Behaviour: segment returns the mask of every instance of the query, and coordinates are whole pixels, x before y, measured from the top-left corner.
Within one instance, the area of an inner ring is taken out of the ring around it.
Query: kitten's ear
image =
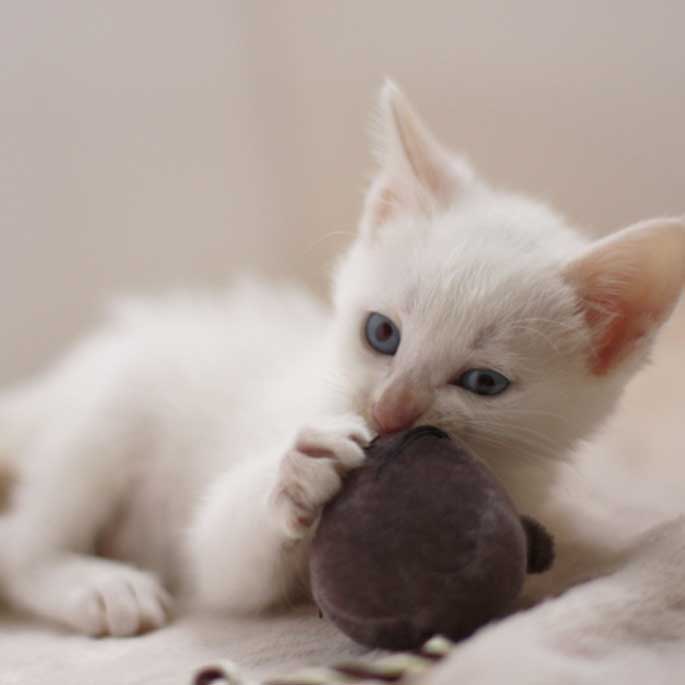
[[[382,89],[379,100],[377,130],[377,155],[381,168],[367,195],[361,230],[368,232],[402,214],[427,214],[448,207],[456,198],[464,185],[472,180],[473,174],[463,161],[453,157],[439,144],[414,111],[405,96],[393,82],[387,80]]]
[[[578,294],[585,318],[591,329],[593,344],[590,360],[590,369],[597,375],[607,373],[636,351],[670,315],[685,284],[685,220],[671,219],[657,219],[634,225],[597,243],[566,267],[564,274]]]

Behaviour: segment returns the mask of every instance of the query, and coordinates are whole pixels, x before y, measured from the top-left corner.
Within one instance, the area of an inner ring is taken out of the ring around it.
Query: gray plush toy
[[[414,649],[431,636],[439,633],[455,640],[466,637],[487,622],[507,612],[521,590],[526,573],[538,573],[547,570],[553,562],[553,540],[539,523],[517,514],[508,496],[486,467],[437,428],[424,426],[375,440],[368,449],[366,465],[350,474],[342,490],[325,508],[313,542],[310,567],[314,598],[323,614],[351,638],[365,645],[390,649]]]

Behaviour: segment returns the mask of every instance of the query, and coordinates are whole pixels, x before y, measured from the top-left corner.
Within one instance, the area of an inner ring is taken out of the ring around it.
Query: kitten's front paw
[[[171,599],[156,578],[151,574],[121,565],[92,580],[90,584],[75,591],[71,598],[71,610],[68,621],[74,628],[88,635],[100,637],[104,636],[127,637],[157,629],[166,624],[169,619]]]
[[[364,449],[371,440],[371,433],[362,418],[352,415],[346,415],[304,428],[299,431],[292,446],[286,453],[281,462],[278,482],[273,494],[273,503],[278,521],[290,538],[302,538],[316,521],[323,505],[335,495],[341,487],[342,479],[346,472],[361,465],[365,457]]]

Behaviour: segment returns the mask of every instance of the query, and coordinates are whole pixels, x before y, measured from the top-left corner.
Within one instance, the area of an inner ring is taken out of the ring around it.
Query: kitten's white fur
[[[335,272],[332,312],[301,290],[242,280],[223,293],[120,303],[103,329],[82,343],[54,369],[0,397],[0,455],[15,484],[5,513],[0,515],[0,592],[15,606],[89,634],[129,635],[168,620],[171,589],[212,610],[252,611],[307,595],[306,548],[319,507],[339,489],[345,471],[363,462],[362,447],[378,429],[378,417],[439,425],[462,439],[495,470],[523,512],[538,516],[558,535],[558,570],[529,588],[528,598],[535,599],[622,564],[635,549],[617,537],[613,546],[593,539],[555,485],[559,469],[579,441],[589,436],[610,413],[626,383],[647,358],[655,332],[674,307],[685,279],[685,229],[681,221],[663,219],[641,224],[593,245],[537,201],[490,189],[463,161],[449,156],[426,129],[397,88],[388,83],[380,96],[380,172],[369,190],[357,240],[342,257]],[[363,340],[363,322],[370,311],[380,311],[401,326],[402,342],[395,357],[375,354]],[[493,367],[513,381],[502,396],[481,398],[451,384],[462,370]],[[635,582],[660,583],[668,563],[644,561],[625,572],[618,596]],[[668,538],[669,528],[657,536],[650,549],[655,556]],[[598,580],[573,592],[603,592]],[[646,602],[654,620],[664,602]]]

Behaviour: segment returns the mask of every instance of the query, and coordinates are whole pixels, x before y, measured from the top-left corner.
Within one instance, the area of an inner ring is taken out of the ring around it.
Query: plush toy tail
[[[530,574],[537,574],[542,573],[550,569],[554,561],[555,557],[554,538],[538,521],[527,516],[521,516],[521,522],[526,533],[528,552],[528,557],[527,572]]]

